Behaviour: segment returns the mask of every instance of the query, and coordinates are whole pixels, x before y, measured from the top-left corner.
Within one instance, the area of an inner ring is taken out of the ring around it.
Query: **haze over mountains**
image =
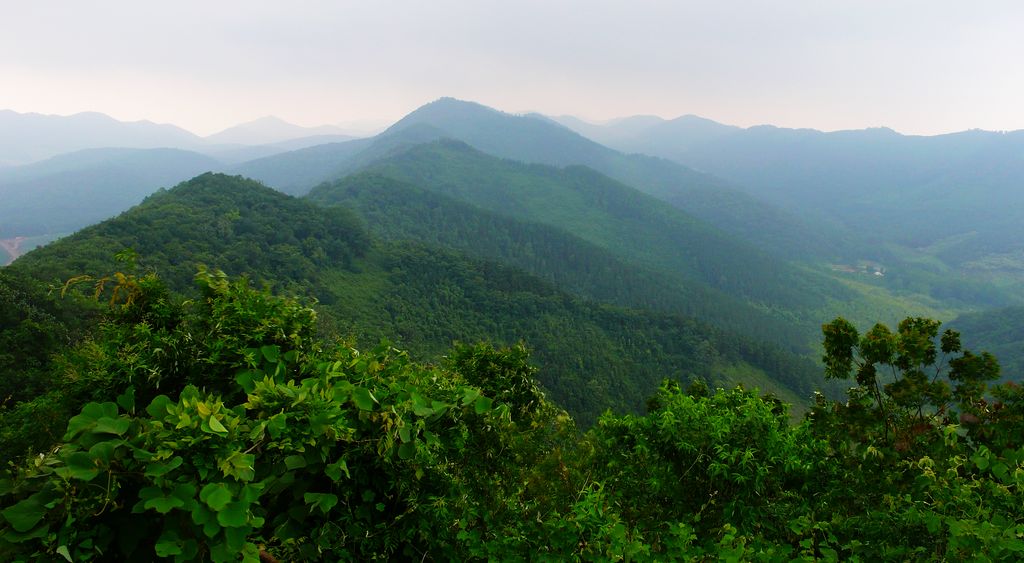
[[[820,217],[840,224],[881,246],[892,243],[936,257],[948,266],[990,271],[992,275],[1023,271],[1015,256],[1024,237],[1024,226],[1018,219],[1024,208],[1024,131],[1005,132],[971,131],[927,137],[902,135],[885,128],[831,132],[761,126],[742,129],[691,116],[670,120],[642,117],[619,120],[603,125],[593,125],[569,118],[558,118],[563,124],[620,150],[661,156],[728,179],[752,195],[808,217]],[[881,247],[876,259],[887,257]]]
[[[521,270],[582,298],[695,318],[723,330],[813,357],[820,323],[840,313],[861,324],[919,314],[949,320],[963,313],[1024,304],[1024,235],[1014,221],[1020,200],[1021,135],[974,132],[936,137],[904,137],[886,129],[830,133],[762,127],[743,129],[688,115],[671,121],[643,115],[595,126],[574,118],[509,114],[474,103],[444,98],[417,109],[375,137],[354,140],[332,127],[302,128],[268,117],[202,139],[177,128],[144,122],[125,124],[92,113],[64,118],[15,114],[38,150],[88,141],[143,145],[177,143],[192,149],[116,148],[80,150],[28,165],[0,169],[0,238],[61,236],[122,212],[163,186],[167,188],[207,171],[221,171],[256,179],[275,189],[319,203],[353,208],[374,236],[388,241],[419,240],[451,252]]]
[[[0,166],[15,166],[39,161],[62,154],[85,149],[104,148],[174,148],[206,152],[223,153],[241,146],[256,146],[286,143],[284,150],[293,150],[301,146],[356,138],[351,132],[336,126],[301,127],[270,116],[234,126],[204,138],[175,125],[154,123],[149,121],[122,122],[101,113],[85,112],[67,116],[20,113],[9,110],[0,110]],[[296,140],[314,138],[304,144]],[[266,154],[255,154],[252,158]]]

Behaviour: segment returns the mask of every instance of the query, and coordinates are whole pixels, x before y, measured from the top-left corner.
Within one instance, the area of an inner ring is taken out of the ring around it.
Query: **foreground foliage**
[[[524,347],[456,346],[439,365],[422,365],[385,343],[368,352],[315,339],[316,313],[302,303],[268,294],[217,272],[198,272],[199,298],[182,301],[153,276],[115,276],[103,289],[117,295],[99,334],[54,359],[62,368],[51,393],[22,401],[3,415],[44,424],[4,434],[0,447],[10,465],[0,481],[0,558],[7,560],[347,560],[392,559],[443,560],[752,560],[1019,559],[1024,548],[1024,443],[1024,392],[1012,385],[986,389],[999,370],[993,357],[960,350],[959,336],[926,319],[907,319],[893,332],[880,324],[863,336],[841,318],[825,326],[827,376],[856,381],[845,403],[822,399],[801,424],[791,424],[786,404],[742,389],[725,390],[665,381],[648,403],[646,416],[606,414],[581,435],[568,415],[544,398]]]

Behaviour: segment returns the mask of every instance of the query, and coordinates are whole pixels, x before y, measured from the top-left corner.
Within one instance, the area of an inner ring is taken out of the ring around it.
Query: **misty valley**
[[[1021,560],[1024,547],[1024,131],[903,135],[885,127],[829,132],[768,126],[738,127],[691,115],[670,119],[636,115],[597,124],[573,116],[511,113],[450,97],[420,107],[373,136],[264,118],[203,137],[176,126],[120,121],[97,112],[60,116],[0,111],[0,402],[0,559],[11,561],[597,560],[734,561]]]

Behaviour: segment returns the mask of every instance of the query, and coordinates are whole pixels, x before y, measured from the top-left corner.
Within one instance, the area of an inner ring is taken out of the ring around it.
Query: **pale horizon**
[[[187,0],[168,6],[111,0],[96,3],[11,3],[0,23],[0,107],[20,112],[65,115],[94,110],[122,120],[173,124],[203,136],[268,115],[302,126],[361,122],[390,123],[425,103],[444,96],[472,101],[514,114],[530,110],[553,116],[572,115],[595,123],[635,115],[657,115],[667,119],[690,114],[741,127],[766,124],[826,131],[887,127],[907,135],[930,135],[977,129],[1004,131],[1024,129],[1024,74],[1017,71],[1017,60],[1024,50],[1024,4],[1004,1],[973,5],[950,1],[913,1],[874,5],[851,0],[774,2],[761,1],[687,2],[501,2],[440,0],[426,4],[394,0],[373,3],[310,1],[295,7],[260,1],[211,3]]]
[[[64,113],[32,111],[23,111],[16,108],[0,108],[0,111],[7,110],[22,114],[35,114],[47,116],[68,117],[79,114],[98,113],[125,123],[146,122],[158,125],[169,125],[177,127],[203,138],[211,136],[233,127],[266,118],[280,119],[290,124],[308,128],[323,126],[336,127],[354,135],[372,136],[381,132],[411,112],[435,100],[429,100],[392,119],[375,119],[369,118],[338,122],[297,122],[277,115],[265,114],[212,130],[197,131],[178,123],[144,118],[122,118],[107,112],[92,110],[87,110]],[[694,113],[685,113],[674,116],[665,116],[648,113],[638,113],[607,118],[591,118],[579,115],[548,113],[532,109],[516,111],[511,111],[474,100],[459,100],[475,103],[514,115],[541,114],[550,118],[571,117],[591,125],[604,126],[619,120],[637,117],[652,117],[667,121],[690,116],[706,119],[723,125],[739,127],[743,129],[764,126],[771,126],[788,129],[812,130],[826,133],[874,129],[890,129],[901,135],[908,136],[936,136],[971,131],[981,131],[997,133],[1008,133],[1024,130],[1024,127],[1017,129],[988,129],[977,127],[946,131],[924,133],[906,132],[884,124],[835,129],[828,129],[811,126],[795,126],[772,122],[761,122],[746,124],[733,123]]]

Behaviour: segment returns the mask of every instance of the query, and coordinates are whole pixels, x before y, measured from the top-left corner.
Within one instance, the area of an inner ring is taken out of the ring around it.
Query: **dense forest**
[[[957,333],[940,331],[937,321],[906,319],[893,331],[881,324],[862,336],[843,318],[824,326],[825,376],[854,383],[844,402],[819,397],[805,419],[793,425],[783,402],[748,391],[666,380],[651,394],[643,413],[605,413],[589,428],[580,427],[539,388],[526,349],[457,344],[438,363],[422,364],[385,343],[366,351],[317,337],[317,313],[301,302],[252,288],[248,281],[203,268],[195,276],[196,296],[180,298],[155,274],[76,280],[108,303],[95,334],[58,352],[59,374],[44,383],[51,391],[5,410],[4,453],[10,465],[0,483],[0,553],[8,560],[360,560],[370,559],[643,560],[724,558],[730,560],[1017,559],[1024,547],[1019,513],[1024,482],[1024,393],[1015,384],[985,388],[1000,372],[994,357],[962,350]],[[26,305],[19,312],[21,330],[32,330],[32,318],[60,322]]]

